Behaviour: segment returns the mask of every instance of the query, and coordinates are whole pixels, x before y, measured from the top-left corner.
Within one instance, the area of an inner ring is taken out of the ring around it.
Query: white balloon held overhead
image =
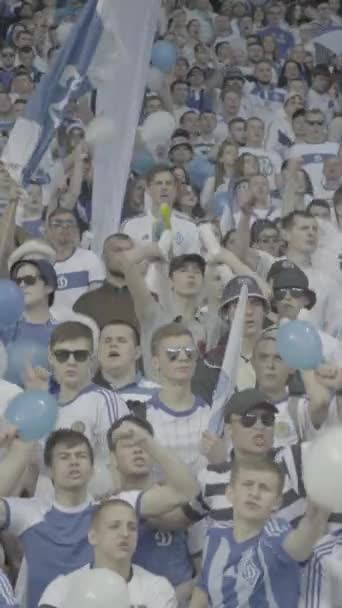
[[[305,448],[303,459],[304,483],[307,495],[317,504],[331,512],[342,513],[342,425],[327,430],[323,432],[312,442]]]
[[[93,569],[84,569],[73,576],[72,582],[69,590],[62,604],[62,608],[129,608],[130,604],[128,594],[128,589],[126,581],[120,576],[112,571],[104,568],[95,568]]]
[[[141,136],[148,149],[153,152],[158,145],[168,143],[176,126],[175,118],[168,112],[163,111],[159,111],[151,114],[144,122],[141,128]]]

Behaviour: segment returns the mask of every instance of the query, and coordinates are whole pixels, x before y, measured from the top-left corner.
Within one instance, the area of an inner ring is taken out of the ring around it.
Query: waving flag
[[[53,138],[55,132],[63,120],[65,109],[69,102],[83,94],[89,87],[88,73],[94,62],[103,65],[114,57],[115,43],[110,21],[110,15],[112,0],[88,0],[80,14],[79,19],[72,29],[63,46],[53,60],[49,70],[43,77],[26,106],[24,115],[17,120],[3,153],[2,158],[13,178],[19,183],[27,185],[37,169]],[[108,52],[108,45],[112,50],[112,54]],[[101,50],[101,58],[96,52]],[[106,57],[103,55],[106,48]],[[107,48],[104,43],[106,38]]]
[[[209,431],[216,434],[221,435],[223,431],[225,405],[232,395],[235,389],[240,359],[246,307],[248,295],[248,289],[246,285],[243,285],[240,294],[233,321],[231,327],[221,370],[214,394],[211,417],[209,423]]]

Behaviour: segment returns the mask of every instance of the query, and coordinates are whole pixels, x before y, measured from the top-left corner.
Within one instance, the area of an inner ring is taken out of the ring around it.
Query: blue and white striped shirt
[[[323,537],[321,541],[317,544],[309,561],[305,570],[302,581],[302,592],[300,608],[336,608],[341,605],[342,597],[342,530],[341,529]]]
[[[6,608],[10,607],[19,608],[19,604],[15,596],[11,585],[5,573],[0,569],[0,608]]]
[[[213,527],[208,530],[204,551],[200,584],[201,589],[208,595],[212,608],[295,608],[298,604],[300,588],[300,565],[291,558],[282,547],[284,539],[291,530],[291,526],[286,521],[279,518],[275,518],[268,521],[259,535],[244,542],[235,542],[233,531],[233,527]]]

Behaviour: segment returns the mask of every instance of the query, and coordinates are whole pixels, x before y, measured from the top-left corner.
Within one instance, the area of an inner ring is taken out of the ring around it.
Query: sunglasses
[[[284,299],[288,293],[291,297],[298,299],[297,298],[304,297],[306,293],[305,289],[301,288],[280,288],[274,290],[274,298],[276,301],[280,301]]]
[[[194,360],[196,356],[196,349],[192,347],[181,347],[177,348],[167,348],[165,351],[168,358],[170,362],[172,362],[178,360],[181,353],[185,354],[188,360]]]
[[[59,363],[64,363],[69,360],[72,355],[76,362],[84,362],[88,360],[90,356],[90,351],[86,350],[79,349],[74,351],[65,349],[58,349],[52,352]]]
[[[21,286],[22,282],[25,286],[31,286],[35,285],[38,281],[39,280],[41,280],[41,277],[32,275],[27,275],[23,276],[14,278],[14,282],[18,285],[16,286]]]
[[[244,428],[250,428],[254,426],[258,422],[256,421],[261,421],[265,427],[272,427],[275,422],[275,414],[270,412],[264,412],[266,413],[258,414],[246,413],[240,417],[239,422]]]

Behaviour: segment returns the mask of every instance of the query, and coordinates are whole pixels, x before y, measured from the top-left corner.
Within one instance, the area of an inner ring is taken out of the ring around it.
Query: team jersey
[[[281,170],[282,160],[280,156],[277,152],[271,150],[269,151],[262,147],[255,147],[247,146],[239,149],[239,155],[247,153],[251,154],[257,158],[259,166],[259,170],[262,174],[268,178],[269,184],[271,190],[275,190],[277,185],[276,186],[275,178],[277,174],[280,174]]]
[[[277,44],[277,48],[280,59],[285,59],[287,55],[289,50],[295,45],[295,39],[292,33],[285,29],[278,26],[274,26],[270,25],[263,29],[258,31],[258,35],[262,38],[266,36],[272,36],[275,40]]]
[[[57,275],[58,283],[58,288],[55,294],[55,303],[56,307],[63,307],[72,309],[73,305],[80,296],[88,290],[92,283],[99,283],[103,281],[105,277],[105,272],[103,264],[99,257],[91,251],[79,248],[78,247],[69,258],[63,261],[55,263],[54,267]]]
[[[174,590],[170,584],[166,579],[150,573],[139,566],[133,565],[128,583],[128,590],[131,608],[177,608],[177,602]],[[89,563],[77,571],[67,576],[61,576],[52,582],[45,591],[39,602],[38,606],[50,606],[54,608],[62,608],[66,597],[72,585],[76,584],[79,576],[91,569],[91,564]]]
[[[137,549],[133,557],[133,562],[138,565],[142,566],[154,574],[167,578],[173,586],[177,586],[187,581],[191,580],[193,573],[193,567],[188,544],[188,537],[186,532],[181,530],[173,531],[165,531],[154,529],[142,522],[139,526],[139,533]]]
[[[324,161],[331,158],[335,158],[338,154],[339,148],[339,144],[334,142],[324,142],[326,143],[314,144],[310,144],[302,143],[293,145],[289,150],[288,158],[301,158],[303,161],[303,167],[308,173],[312,183],[315,196],[319,191],[321,186],[323,175],[323,165]]]
[[[281,519],[275,518],[267,522],[260,534],[253,538],[243,542],[237,542],[234,537],[233,527],[215,527],[208,530],[203,556],[202,568],[199,587],[209,596],[211,608],[295,608],[298,603],[300,587],[300,566],[286,552],[283,547],[284,540],[291,530],[289,524]]]
[[[10,607],[15,608],[19,608],[19,604],[17,598],[16,598],[12,587],[5,573],[0,569],[0,608],[8,608]]]
[[[342,531],[340,530],[332,534],[327,535],[317,544],[305,569],[302,579],[302,590],[299,608],[338,608],[341,606],[342,590]]]
[[[1,340],[6,344],[18,341],[24,341],[37,343],[44,347],[48,348],[49,341],[52,333],[58,323],[56,319],[51,317],[46,323],[33,323],[29,322],[24,319],[19,320],[15,325],[7,328],[1,329],[0,334]]]
[[[68,574],[92,561],[93,557],[93,550],[88,541],[88,532],[94,507],[93,503],[89,501],[75,507],[67,508],[55,503],[39,498],[11,498],[4,499],[7,517],[4,528],[17,536],[21,542],[27,567],[26,598],[26,608],[36,608],[40,597],[48,584],[58,576]],[[117,496],[128,501],[135,509],[139,510],[139,497],[141,492],[122,492]]]
[[[196,226],[190,219],[186,219],[174,210],[171,215],[171,223],[172,239],[173,255],[176,256],[189,253],[200,253],[200,242],[198,230]],[[125,221],[121,227],[121,232],[128,235],[135,241],[152,241],[153,237],[153,226],[155,221],[151,213],[148,213],[131,218]]]
[[[262,120],[267,128],[273,118],[275,113],[282,108],[286,96],[286,92],[284,89],[278,88],[271,84],[266,86],[263,86],[258,83],[248,92],[248,99],[250,104],[253,109],[253,116],[256,116]]]
[[[199,473],[198,479],[201,490],[199,495],[189,504],[183,507],[184,513],[193,523],[207,517],[213,522],[227,522],[232,521],[233,517],[232,505],[226,496],[226,490],[231,478],[231,471],[234,453],[227,462],[216,465],[209,465]],[[274,450],[273,454],[275,460],[283,465],[285,474],[282,505],[278,512],[280,517],[293,524],[298,522],[305,510],[305,502],[304,498],[305,492],[301,474],[302,468],[302,446],[298,444],[282,449]]]
[[[206,465],[206,459],[200,454],[200,443],[203,433],[208,429],[211,409],[209,405],[199,397],[195,397],[193,406],[189,409],[184,411],[175,411],[166,406],[159,398],[157,391],[153,396],[152,400],[146,404],[146,419],[152,424],[156,438],[163,446],[168,448],[174,452],[176,457],[187,465],[195,475]]]

